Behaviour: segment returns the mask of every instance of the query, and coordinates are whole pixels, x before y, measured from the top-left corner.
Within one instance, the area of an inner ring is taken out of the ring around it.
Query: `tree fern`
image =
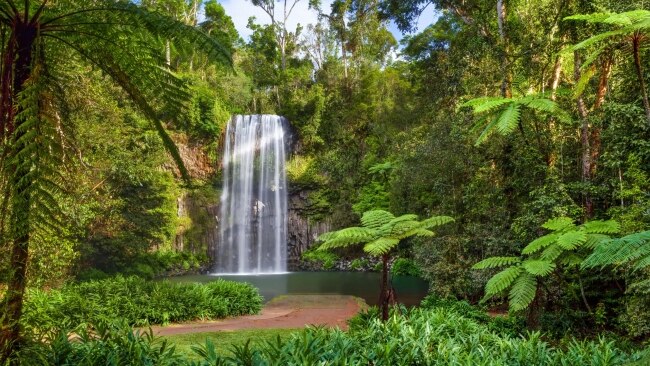
[[[492,297],[499,295],[509,288],[509,302],[511,311],[519,311],[527,308],[532,302],[537,292],[538,282],[552,274],[558,267],[575,268],[584,260],[584,250],[589,250],[595,245],[610,237],[602,233],[617,233],[620,225],[613,221],[593,221],[577,226],[571,218],[559,217],[546,221],[541,227],[553,231],[534,240],[524,247],[521,253],[521,257],[493,257],[482,260],[473,266],[474,269],[488,269],[506,266],[510,266],[492,277],[486,284],[484,301]]]
[[[214,39],[198,29],[155,13],[148,12],[132,2],[112,0],[76,1],[72,0],[42,1],[2,0],[0,4],[0,31],[3,35],[3,62],[0,82],[3,93],[0,105],[0,164],[3,204],[1,218],[8,228],[2,238],[11,244],[10,272],[3,310],[5,316],[0,325],[0,349],[8,350],[0,355],[0,365],[9,357],[19,340],[19,327],[30,244],[60,229],[60,210],[57,203],[62,192],[60,169],[69,159],[65,159],[69,125],[63,101],[65,90],[59,83],[77,78],[66,66],[69,59],[91,68],[100,70],[126,93],[157,131],[184,178],[189,182],[189,177],[174,143],[166,131],[167,124],[184,115],[189,99],[188,85],[164,65],[160,44],[163,39],[189,45],[206,54],[210,61],[231,67],[229,51]]]
[[[529,95],[516,98],[486,97],[473,99],[466,102],[461,106],[472,108],[474,114],[479,115],[486,114],[485,118],[480,119],[474,127],[475,130],[483,129],[476,141],[476,145],[479,145],[485,141],[495,132],[505,136],[513,132],[517,127],[520,122],[522,108],[527,108],[531,110],[549,114],[565,121],[569,119],[567,114],[553,101],[540,95]],[[493,114],[495,115],[492,119],[488,117]],[[485,124],[486,119],[492,122]]]
[[[419,221],[417,215],[408,214],[396,217],[390,212],[382,210],[372,210],[364,213],[361,219],[362,227],[345,228],[340,230],[323,234],[318,239],[321,243],[317,250],[329,250],[357,244],[364,244],[363,251],[373,256],[382,256],[382,270],[381,301],[382,317],[385,321],[388,317],[388,271],[389,273],[388,262],[391,251],[404,239],[415,236],[429,236],[434,235],[430,228],[452,222],[453,218],[445,216],[438,216]]]
[[[650,267],[650,231],[642,231],[644,232],[635,233],[618,239],[606,240],[597,245],[591,255],[584,261],[583,266],[585,268],[604,267],[610,265],[618,265],[616,266],[631,264],[633,269],[638,270],[645,269]]]

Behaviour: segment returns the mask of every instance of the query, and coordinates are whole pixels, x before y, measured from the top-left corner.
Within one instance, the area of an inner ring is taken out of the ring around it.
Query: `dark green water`
[[[276,296],[290,294],[334,294],[351,295],[363,298],[369,305],[377,305],[379,297],[380,273],[350,272],[292,272],[283,274],[261,275],[228,275],[224,276],[208,275],[192,275],[170,278],[171,281],[186,282],[207,282],[216,280],[220,278],[231,281],[247,282],[258,288],[262,296],[268,301]],[[396,276],[391,280],[396,293],[397,301],[408,306],[417,305],[426,294],[428,289],[428,283],[422,279],[406,276]]]

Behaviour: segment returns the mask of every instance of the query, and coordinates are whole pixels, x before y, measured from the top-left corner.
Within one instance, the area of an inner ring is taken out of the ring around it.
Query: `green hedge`
[[[137,277],[118,277],[67,285],[60,289],[47,291],[37,290],[29,290],[24,310],[23,323],[26,329],[38,334],[51,329],[71,329],[80,325],[104,323],[122,319],[129,325],[140,326],[151,324],[163,324],[200,319],[214,319],[260,312],[262,299],[257,290],[249,284],[238,283],[219,280],[204,284],[192,283],[173,283],[166,281],[150,281]]]

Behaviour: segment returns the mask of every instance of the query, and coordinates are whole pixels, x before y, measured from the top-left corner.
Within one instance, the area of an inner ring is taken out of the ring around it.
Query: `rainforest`
[[[650,365],[650,3],[639,0],[0,0],[0,365]]]

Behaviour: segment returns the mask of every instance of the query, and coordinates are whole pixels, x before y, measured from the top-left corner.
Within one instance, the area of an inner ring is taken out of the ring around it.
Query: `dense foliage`
[[[127,325],[140,326],[196,320],[219,319],[232,316],[255,314],[261,309],[262,299],[257,290],[248,284],[218,280],[204,284],[175,283],[166,281],[148,281],[138,277],[126,277],[118,276],[108,279],[69,284],[57,289],[46,291],[33,289],[28,292],[22,321],[23,329],[37,337],[48,334],[54,329],[77,329],[96,324],[107,324],[116,319],[123,320]]]
[[[631,352],[605,339],[594,341],[580,341],[568,339],[554,346],[542,340],[537,332],[523,337],[507,334],[512,328],[505,327],[494,331],[480,321],[471,318],[472,310],[465,310],[469,317],[462,314],[464,308],[470,305],[447,306],[439,304],[430,308],[416,309],[405,315],[394,314],[387,322],[381,322],[375,317],[356,322],[349,332],[319,328],[311,328],[297,333],[285,340],[278,339],[263,345],[252,346],[248,343],[233,346],[231,356],[223,356],[216,352],[213,343],[194,347],[201,360],[193,363],[179,356],[169,344],[153,338],[150,333],[134,334],[128,327],[110,326],[98,327],[98,334],[95,338],[82,332],[78,340],[71,340],[61,335],[49,343],[23,350],[25,359],[38,360],[39,364],[80,365],[104,364],[109,360],[114,360],[121,364],[142,365],[154,364],[165,365],[312,365],[320,364],[337,365],[363,364],[386,365],[442,364],[449,365],[620,365],[648,358],[645,354]]]

